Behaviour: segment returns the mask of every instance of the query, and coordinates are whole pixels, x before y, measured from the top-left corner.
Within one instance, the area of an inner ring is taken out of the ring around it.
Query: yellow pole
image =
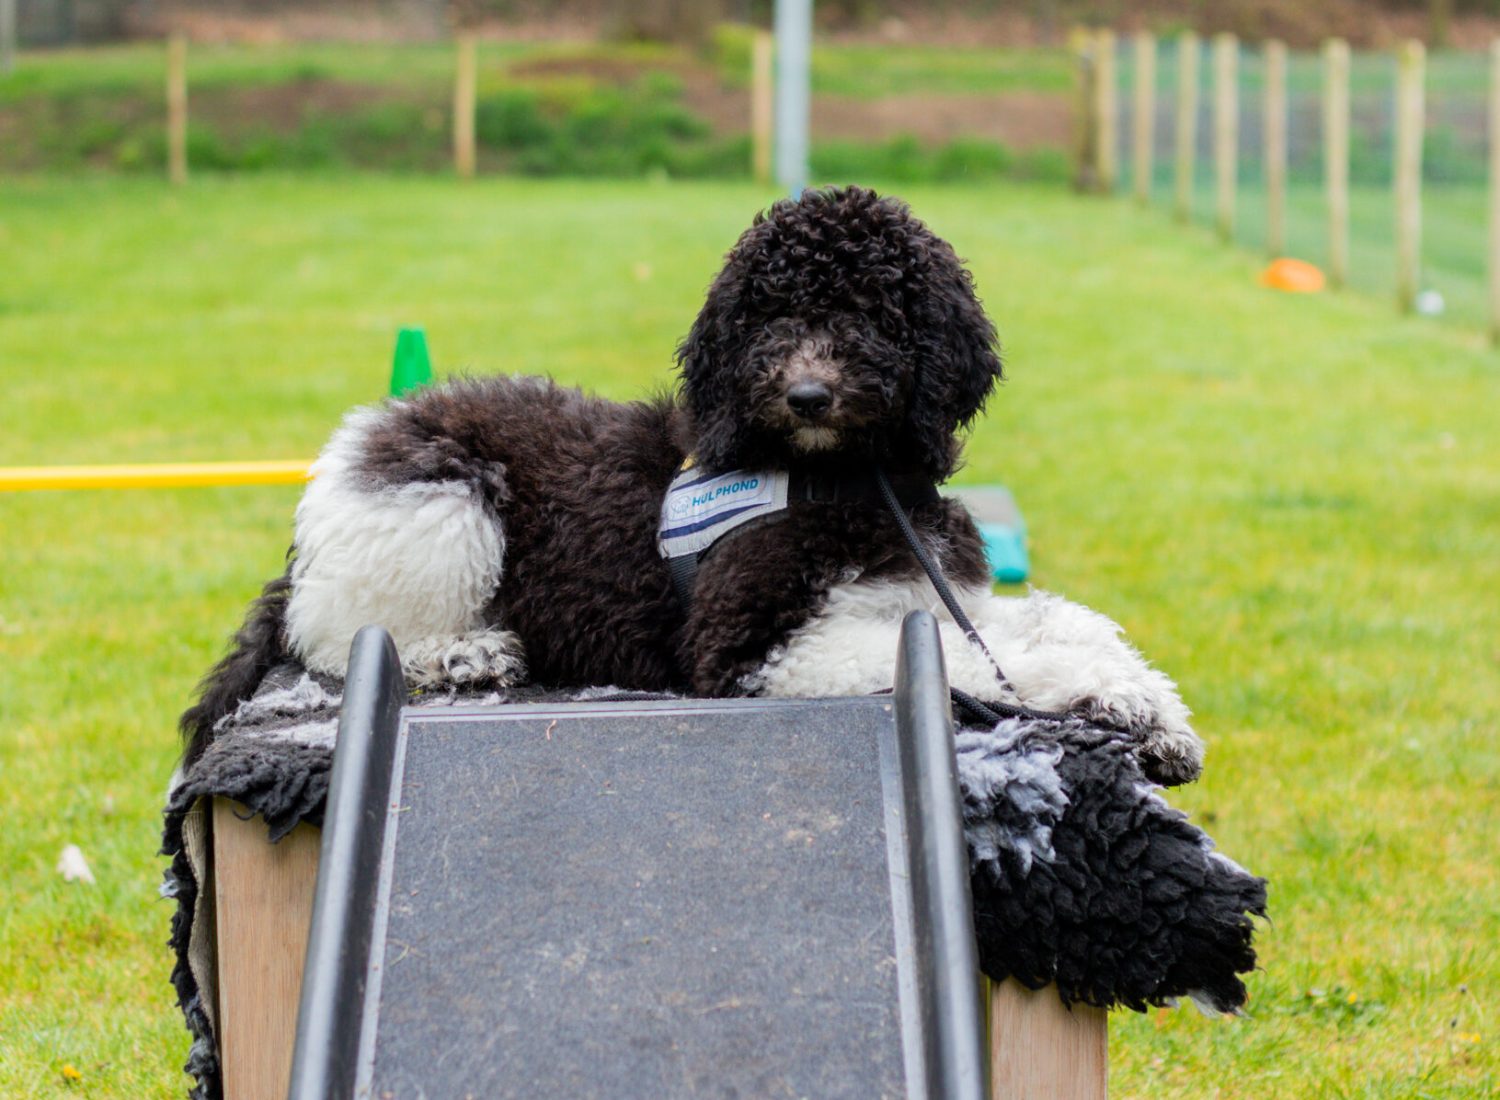
[[[0,467],[0,492],[15,491],[152,488],[289,484],[301,483],[309,478],[310,460],[270,461],[30,467]]]

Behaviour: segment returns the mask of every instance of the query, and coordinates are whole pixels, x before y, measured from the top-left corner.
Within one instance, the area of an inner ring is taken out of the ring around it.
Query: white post
[[[809,176],[810,79],[812,30],[812,0],[776,0],[775,10],[776,62],[776,118],[775,133],[777,181],[795,197],[806,188]]]

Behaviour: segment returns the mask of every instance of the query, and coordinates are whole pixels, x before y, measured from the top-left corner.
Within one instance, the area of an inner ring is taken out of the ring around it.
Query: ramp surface
[[[891,886],[879,743],[895,732],[888,702],[698,710],[656,707],[407,721],[372,1075],[372,1094],[607,1097],[724,1096],[761,1097],[904,1096],[894,897],[909,912],[904,880]]]
[[[394,653],[352,660],[334,768],[292,1078],[291,1096],[540,1098],[898,1098],[979,1097],[984,1082],[975,958],[940,650],[934,624],[916,653],[926,682],[888,697],[795,701],[644,701],[395,709]]]

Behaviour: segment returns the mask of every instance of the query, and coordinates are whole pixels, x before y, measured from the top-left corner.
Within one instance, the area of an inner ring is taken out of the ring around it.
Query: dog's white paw
[[[427,637],[408,644],[401,651],[402,665],[408,681],[414,688],[442,685],[483,686],[503,686],[517,682],[525,676],[524,652],[517,635],[509,631],[491,629],[441,637]]]
[[[971,595],[973,615],[986,642],[1007,674],[1017,702],[1035,709],[1067,713],[1124,731],[1135,747],[1147,777],[1168,786],[1195,780],[1202,769],[1203,745],[1189,723],[1190,714],[1171,679],[1147,663],[1121,636],[1120,627],[1105,616],[1059,597],[1037,591],[1021,599],[997,597],[982,592]],[[962,668],[970,678],[994,674],[969,653],[963,661],[950,660],[950,673],[955,684],[983,697],[954,673]]]
[[[1079,700],[1068,710],[1089,720],[1125,730],[1130,737],[1140,764],[1148,779],[1165,786],[1175,786],[1196,780],[1202,772],[1205,745],[1188,722],[1189,713],[1169,680],[1162,675],[1163,687],[1159,698],[1135,696],[1124,706],[1121,700],[1110,700],[1107,695]]]
[[[1134,650],[1121,644],[1118,660],[1109,677],[1100,677],[1072,695],[1056,709],[1126,733],[1148,778],[1167,787],[1196,780],[1202,771],[1204,745],[1190,724],[1190,712],[1182,701],[1173,680],[1145,663]]]

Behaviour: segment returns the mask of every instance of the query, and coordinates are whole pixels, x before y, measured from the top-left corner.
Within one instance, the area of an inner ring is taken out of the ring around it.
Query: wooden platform
[[[304,824],[276,845],[268,844],[266,823],[234,802],[218,799],[213,814],[215,899],[218,949],[220,1039],[226,1100],[282,1100],[287,1089],[302,972],[319,854],[320,832]],[[1010,981],[989,988],[988,1005],[993,1100],[1102,1100],[1107,1094],[1107,1016],[1102,1010],[1079,1006],[1069,1012],[1050,989],[1033,993]]]

